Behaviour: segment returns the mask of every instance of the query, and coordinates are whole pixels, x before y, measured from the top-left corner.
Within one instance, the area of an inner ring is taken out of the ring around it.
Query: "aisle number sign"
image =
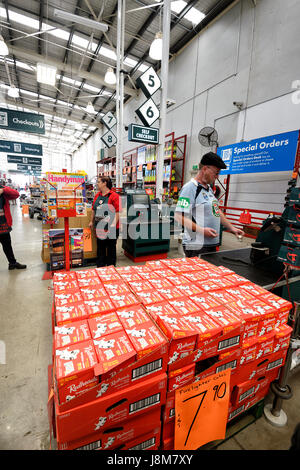
[[[151,126],[160,116],[159,110],[158,109],[152,98],[150,98],[140,106],[141,107],[136,110],[136,113],[141,120],[145,126],[151,127]]]
[[[114,127],[117,122],[117,121],[114,115],[109,111],[101,118],[101,123],[102,121],[109,130],[111,130],[113,126]]]
[[[107,131],[101,138],[101,139],[105,145],[109,148],[117,144],[117,139],[116,137],[112,131]]]
[[[226,370],[208,377],[198,382],[196,382],[176,390],[175,395],[175,433],[174,450],[195,450],[205,444],[214,440],[225,438],[227,420],[228,416],[230,380],[231,369]]]
[[[152,66],[150,67],[136,80],[137,86],[141,88],[146,97],[150,98],[161,86],[161,81],[159,77],[156,73]]]

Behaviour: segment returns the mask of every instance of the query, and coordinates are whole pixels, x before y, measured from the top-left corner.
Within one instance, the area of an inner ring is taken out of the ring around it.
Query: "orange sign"
[[[175,433],[174,450],[195,450],[205,444],[214,440],[221,439],[225,437],[228,414],[229,398],[230,378],[231,368],[176,390],[175,399]]]
[[[22,205],[22,214],[27,216],[28,214],[29,216],[29,206],[27,205]]]
[[[91,229],[89,228],[84,228],[83,231],[83,248],[84,252],[88,252],[92,251],[92,242]]]

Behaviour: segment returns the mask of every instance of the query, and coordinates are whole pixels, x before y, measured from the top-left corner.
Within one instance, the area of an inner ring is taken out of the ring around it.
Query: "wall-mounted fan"
[[[200,131],[198,135],[198,140],[200,144],[206,147],[218,146],[218,134],[216,130],[212,127],[205,127],[200,130]]]

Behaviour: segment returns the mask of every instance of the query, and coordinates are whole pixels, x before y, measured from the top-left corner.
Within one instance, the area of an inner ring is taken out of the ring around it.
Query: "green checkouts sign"
[[[0,108],[0,129],[12,130],[38,134],[45,134],[45,128],[44,115],[12,110],[4,108]]]

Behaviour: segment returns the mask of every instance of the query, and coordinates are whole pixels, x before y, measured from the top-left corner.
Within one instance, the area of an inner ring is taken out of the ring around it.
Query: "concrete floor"
[[[14,223],[12,234],[14,252],[18,261],[27,264],[27,269],[8,271],[7,262],[2,250],[0,250],[0,286],[1,303],[0,326],[0,346],[5,346],[5,362],[0,355],[0,450],[46,450],[50,449],[47,407],[48,390],[47,379],[47,367],[51,360],[52,337],[51,332],[51,303],[52,293],[49,289],[51,281],[41,280],[46,268],[41,259],[41,221],[22,217],[19,205],[11,206]],[[299,398],[300,394],[300,374],[299,369],[290,373],[289,383],[293,391],[293,397],[284,403],[283,408],[289,417],[286,427],[278,428],[270,425],[263,416],[217,448],[223,450],[285,450],[289,448],[291,436],[296,425],[300,420]],[[222,249],[232,249],[250,245],[253,240],[245,239],[241,244],[232,235],[224,233]],[[121,241],[118,241],[118,266],[133,264],[121,251]],[[178,240],[172,240],[169,257],[179,257]],[[266,400],[271,403],[273,398],[271,393]]]

